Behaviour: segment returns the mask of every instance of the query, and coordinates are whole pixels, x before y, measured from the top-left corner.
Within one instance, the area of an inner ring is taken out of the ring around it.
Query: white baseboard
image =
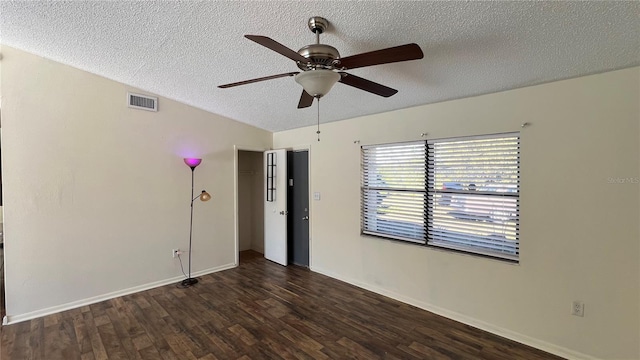
[[[3,318],[2,325],[9,325],[68,310],[88,305],[126,295],[178,282],[185,277],[181,275],[176,277],[137,286],[104,294],[93,297],[75,301],[27,313],[15,315],[7,315]],[[192,277],[196,277],[237,267],[234,263],[207,269],[191,273]]]
[[[447,309],[422,301],[407,297],[379,287],[339,275],[329,271],[316,267],[311,267],[310,270],[345,282],[350,284],[388,297],[439,315],[494,334],[547,352],[556,355],[569,359],[584,360],[598,360],[597,358],[541,340],[504,328]]]

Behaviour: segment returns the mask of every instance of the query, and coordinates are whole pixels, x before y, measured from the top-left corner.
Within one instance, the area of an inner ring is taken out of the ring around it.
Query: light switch
[[[314,195],[313,196],[316,201],[321,199],[321,197],[320,192],[314,192]]]

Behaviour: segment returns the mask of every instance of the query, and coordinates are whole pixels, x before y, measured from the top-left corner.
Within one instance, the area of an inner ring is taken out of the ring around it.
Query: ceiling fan
[[[297,108],[305,108],[312,105],[314,98],[320,99],[338,82],[384,97],[389,97],[397,93],[397,90],[345,72],[347,70],[363,67],[389,63],[420,59],[424,56],[422,51],[418,45],[414,43],[363,53],[342,58],[336,48],[325,44],[320,44],[320,35],[328,28],[329,22],[321,17],[311,17],[308,21],[308,27],[316,36],[316,43],[305,46],[296,52],[268,37],[257,35],[245,35],[246,38],[270,49],[296,62],[298,68],[303,71],[290,72],[242,81],[218,86],[220,88],[226,88],[284,77],[295,76],[295,81],[304,87]]]

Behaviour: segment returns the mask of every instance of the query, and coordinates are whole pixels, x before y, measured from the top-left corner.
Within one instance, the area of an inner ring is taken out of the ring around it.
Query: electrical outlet
[[[584,303],[581,301],[577,300],[572,302],[572,307],[571,314],[576,316],[583,317],[584,317]]]
[[[174,258],[178,257],[181,252],[180,253],[180,249],[173,249],[172,252],[172,257]]]

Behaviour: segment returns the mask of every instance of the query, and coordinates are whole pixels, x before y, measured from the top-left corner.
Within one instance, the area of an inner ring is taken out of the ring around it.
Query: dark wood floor
[[[196,287],[184,289],[166,286],[25,322],[2,327],[0,359],[203,359],[509,359],[559,359],[544,352],[502,338],[295,266],[285,268],[267,261],[255,252],[241,254],[241,267],[201,277]]]

